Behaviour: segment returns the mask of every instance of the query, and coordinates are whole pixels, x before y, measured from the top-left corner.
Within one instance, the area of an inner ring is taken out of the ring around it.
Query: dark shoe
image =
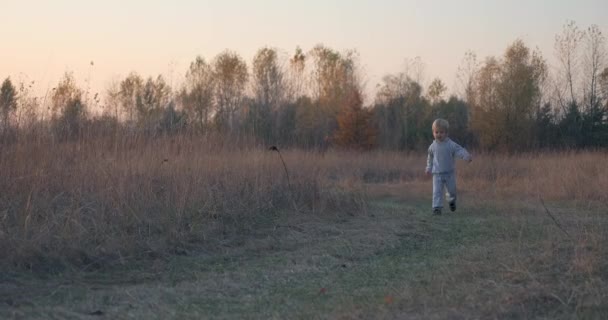
[[[456,203],[454,202],[450,202],[449,205],[450,209],[452,212],[456,211]]]
[[[433,215],[441,215],[442,213],[440,208],[437,208],[433,209]]]

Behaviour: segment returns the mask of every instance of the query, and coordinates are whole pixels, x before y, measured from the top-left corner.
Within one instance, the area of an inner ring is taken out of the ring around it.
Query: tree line
[[[149,136],[186,133],[203,135],[212,134],[229,139],[248,139],[263,144],[316,149],[331,147],[354,149],[424,150],[432,138],[430,130],[432,121],[438,117],[446,118],[451,124],[450,135],[456,140],[472,148],[510,152],[541,149],[599,148],[608,146],[608,68],[604,35],[595,24],[583,31],[571,20],[555,38],[555,54],[559,65],[550,69],[540,51],[531,49],[520,39],[511,43],[500,57],[489,56],[480,62],[474,52],[466,52],[457,74],[460,86],[457,93],[446,98],[447,86],[437,77],[425,88],[421,82],[422,62],[414,59],[403,71],[383,77],[371,102],[364,106],[364,76],[356,50],[340,52],[321,44],[306,52],[299,48],[286,58],[278,49],[266,47],[259,49],[249,65],[237,52],[226,50],[210,60],[197,56],[186,70],[182,85],[172,88],[162,76],[144,78],[135,72],[112,84],[102,97],[79,87],[71,73],[67,73],[46,97],[33,97],[31,83],[14,84],[10,77],[4,80],[0,89],[0,124],[2,141],[13,141],[33,132],[61,141],[80,138],[85,134],[139,133]],[[92,116],[92,107],[101,107],[104,114]]]

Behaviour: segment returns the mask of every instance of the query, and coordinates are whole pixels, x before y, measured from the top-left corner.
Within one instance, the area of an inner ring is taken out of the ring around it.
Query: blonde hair
[[[439,118],[440,119],[437,119],[433,122],[432,127],[433,130],[438,129],[442,129],[446,131],[446,133],[449,129],[449,123],[447,120]]]

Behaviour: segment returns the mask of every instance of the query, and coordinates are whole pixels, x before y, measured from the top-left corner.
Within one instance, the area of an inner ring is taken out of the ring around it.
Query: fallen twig
[[[555,224],[562,232],[567,235],[569,239],[573,240],[573,239],[570,235],[561,225],[546,206],[542,198],[539,198],[541,203],[543,206],[548,216],[552,219]]]

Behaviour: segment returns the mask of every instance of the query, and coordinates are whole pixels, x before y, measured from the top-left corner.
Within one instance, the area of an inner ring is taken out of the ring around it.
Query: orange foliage
[[[358,91],[353,91],[346,100],[337,117],[338,127],[333,136],[333,141],[337,146],[345,148],[361,150],[368,150],[374,147],[376,138],[377,131],[372,122],[372,115],[371,111],[363,108],[361,96]]]

